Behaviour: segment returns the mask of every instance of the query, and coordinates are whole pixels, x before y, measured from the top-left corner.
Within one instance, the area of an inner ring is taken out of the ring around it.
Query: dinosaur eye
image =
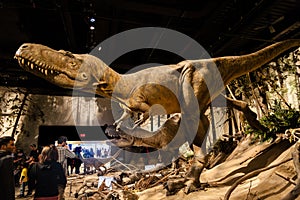
[[[72,61],[69,63],[70,67],[74,69],[76,66],[76,62]]]
[[[87,74],[85,73],[81,73],[81,78],[85,80],[88,79]]]

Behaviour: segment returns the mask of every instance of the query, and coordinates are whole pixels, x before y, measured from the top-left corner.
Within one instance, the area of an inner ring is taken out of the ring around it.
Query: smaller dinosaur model
[[[100,167],[104,167],[106,171],[105,163],[106,164],[116,159],[119,155],[122,150],[120,148],[115,154],[110,157],[106,158],[96,158],[92,157],[88,158],[81,158],[82,161],[84,165],[84,173],[87,173],[87,169],[90,168],[94,168],[96,170],[100,170]]]

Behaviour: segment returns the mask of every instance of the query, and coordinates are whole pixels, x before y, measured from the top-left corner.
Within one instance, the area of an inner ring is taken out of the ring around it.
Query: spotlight
[[[95,30],[95,27],[94,26],[90,26],[90,30]]]
[[[90,22],[93,23],[96,21],[95,18],[91,17],[93,18],[90,18]]]

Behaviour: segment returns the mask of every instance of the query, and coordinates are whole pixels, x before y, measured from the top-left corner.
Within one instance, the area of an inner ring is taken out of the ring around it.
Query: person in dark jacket
[[[57,148],[53,145],[49,146],[45,146],[42,151],[40,155],[39,162],[34,164],[30,171],[31,176],[34,180],[35,184],[35,190],[34,199],[37,200],[42,199],[46,197],[50,200],[57,200],[59,192],[58,191],[58,185],[66,185],[67,182],[65,174],[61,164],[57,162],[58,158],[58,153]]]
[[[13,159],[13,154],[16,150],[14,142],[14,138],[9,136],[5,136],[0,138],[0,199],[11,200],[15,200],[15,186],[14,175],[13,170],[14,172]]]
[[[29,146],[31,150],[29,155],[29,159],[26,161],[29,165],[28,168],[29,172],[31,168],[32,168],[33,164],[39,161],[39,150],[38,150],[36,145],[34,144],[30,144],[30,146]],[[27,195],[31,195],[34,188],[34,184],[33,180],[29,175],[28,180],[28,191]]]

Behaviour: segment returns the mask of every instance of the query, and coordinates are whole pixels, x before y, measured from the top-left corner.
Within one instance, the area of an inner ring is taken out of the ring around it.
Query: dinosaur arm
[[[142,118],[138,119],[140,120],[135,121],[135,125],[134,125],[133,129],[135,128],[146,121],[149,117],[150,113],[150,107],[147,102],[147,98],[145,96],[142,88],[144,87],[142,86],[135,90],[134,90],[127,101],[125,101],[125,106],[120,105],[124,110],[122,115],[119,119],[115,121],[114,125],[117,125],[117,128],[121,128],[120,127],[124,120],[128,119],[129,118],[133,115],[134,111],[136,113],[143,113]]]
[[[149,118],[150,114],[150,109],[151,107],[146,103],[142,101],[136,100],[133,98],[130,102],[130,106],[128,107],[131,107],[137,110],[142,113],[142,117],[136,121],[135,120],[135,124],[133,128],[135,128],[140,125],[142,124]]]
[[[141,118],[134,122],[135,124],[133,128],[133,129],[145,122],[149,117],[150,115],[150,107],[148,104],[144,103],[139,103],[135,102],[134,104],[129,104],[131,105],[126,108],[124,108],[123,115],[122,113],[121,117],[114,122],[114,125],[116,125],[118,130],[121,126],[121,125],[124,121],[132,116],[134,112],[133,109],[138,111],[135,112],[142,112],[143,114]],[[132,100],[129,102],[133,102],[133,100]]]
[[[127,109],[124,109],[123,113],[120,118],[116,120],[113,124],[114,125],[118,126],[117,127],[116,129],[119,129],[120,128],[122,123],[123,123],[123,121],[131,117],[132,113],[132,111],[130,111],[130,110],[126,108]]]

